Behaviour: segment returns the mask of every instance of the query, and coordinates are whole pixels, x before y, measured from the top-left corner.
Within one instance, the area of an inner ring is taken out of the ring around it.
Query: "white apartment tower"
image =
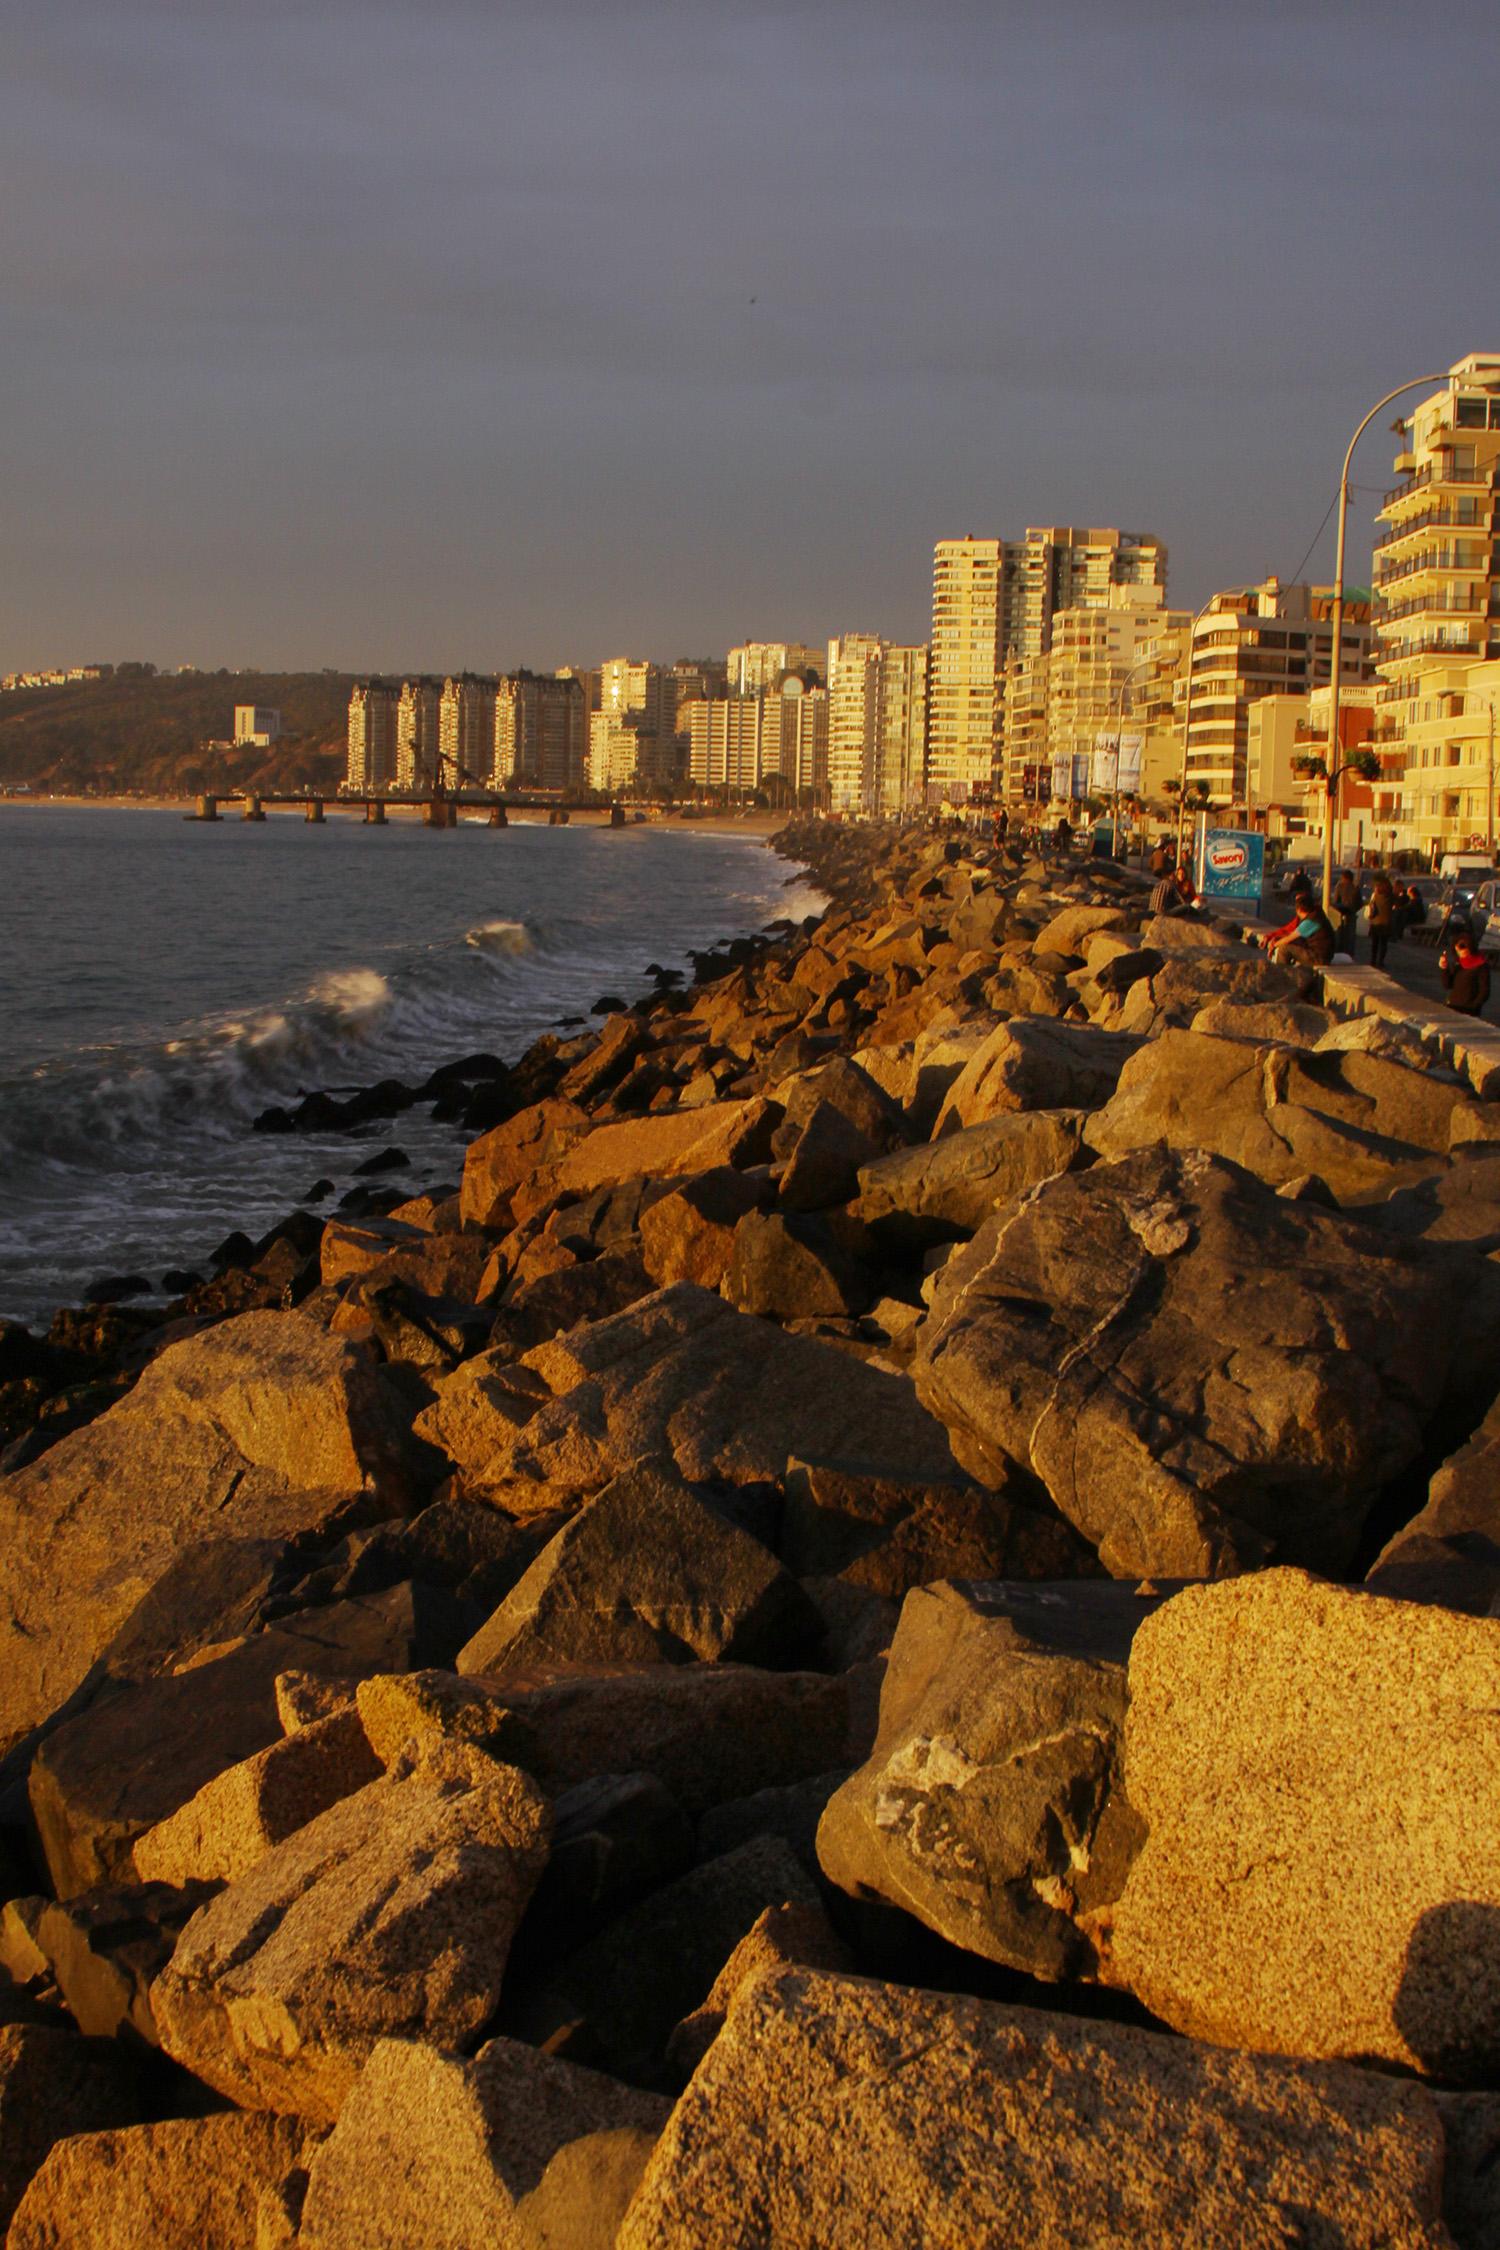
[[[396,777],[396,745],[400,690],[392,683],[380,680],[357,683],[351,692],[348,714],[346,786],[351,791],[382,791],[390,788]]]
[[[576,789],[585,781],[588,758],[588,716],[584,686],[576,676],[540,675],[523,669],[500,678],[495,689],[492,780],[496,789],[510,785],[561,791]]]
[[[730,649],[726,662],[727,687],[730,694],[756,694],[776,689],[787,672],[803,673],[820,670],[823,662],[823,649],[800,643],[752,643]]]
[[[960,801],[990,785],[999,738],[999,685],[1003,648],[1002,589],[1004,542],[968,536],[939,542],[935,549],[931,657],[928,693],[926,778],[928,798]]]
[[[1268,693],[1305,695],[1330,680],[1333,591],[1303,583],[1284,585],[1274,575],[1259,584],[1223,592],[1196,619],[1191,633],[1191,715],[1185,709],[1187,781],[1218,807],[1246,802],[1249,706]],[[1370,604],[1346,600],[1342,633],[1341,678],[1353,686],[1370,678]]]
[[[488,777],[493,768],[496,685],[494,678],[464,673],[444,679],[439,706],[439,742],[444,778],[451,787]]]
[[[928,649],[924,646],[896,647],[876,635],[850,634],[831,640],[827,650],[828,784],[830,808],[869,815],[897,813],[919,800],[922,792],[928,697]]]
[[[1423,399],[1405,422],[1403,444],[1394,464],[1401,481],[1384,496],[1375,556],[1378,699],[1374,744],[1398,789],[1390,820],[1401,842],[1436,854],[1494,836],[1495,670],[1500,648],[1500,354],[1471,353],[1453,365],[1445,387]]]
[[[590,722],[589,780],[593,787],[611,792],[626,787],[668,784],[680,778],[683,764],[677,733],[676,691],[670,675],[656,664],[632,659],[613,659],[599,667],[599,700]]]
[[[441,683],[427,677],[403,680],[399,695],[396,725],[396,783],[400,789],[430,789],[438,770]]]

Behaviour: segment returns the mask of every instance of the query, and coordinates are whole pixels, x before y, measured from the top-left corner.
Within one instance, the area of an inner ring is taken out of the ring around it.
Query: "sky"
[[[1174,603],[1305,563],[1358,418],[1388,388],[1500,343],[1494,117],[1500,93],[1500,9],[1463,0],[1433,11],[1379,0],[923,0],[215,0],[11,0],[0,45],[0,668],[88,659],[401,672],[723,653],[733,643],[868,631],[925,640],[935,539],[1071,522],[1153,531],[1169,543]],[[1371,499],[1391,478],[1386,414],[1356,455],[1349,580],[1368,581]],[[1331,525],[1304,574],[1332,575]]]

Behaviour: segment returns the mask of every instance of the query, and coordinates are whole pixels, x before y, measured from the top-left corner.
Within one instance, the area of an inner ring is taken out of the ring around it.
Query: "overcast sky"
[[[1170,544],[1172,598],[1194,605],[1217,585],[1298,567],[1325,511],[1352,425],[1383,389],[1500,340],[1495,139],[1500,13],[1490,2],[1061,0],[849,0],[13,0],[0,63],[0,306],[7,377],[0,423],[0,667],[62,658],[425,670],[720,652],[735,641],[863,630],[926,638],[933,540],[1072,521],[1155,531]],[[1362,485],[1390,481],[1384,415],[1356,460]],[[1354,527],[1350,579],[1369,576],[1368,514]]]

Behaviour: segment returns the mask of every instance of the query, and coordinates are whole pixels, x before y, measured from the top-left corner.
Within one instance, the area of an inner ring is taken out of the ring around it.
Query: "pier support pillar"
[[[624,807],[618,803],[611,806],[610,826],[615,829],[624,828],[626,824],[626,817]]]
[[[373,799],[365,803],[365,820],[367,824],[378,825],[385,825],[387,818],[386,807],[383,800]]]
[[[508,826],[508,818],[507,809],[504,804],[497,804],[490,809],[489,825],[493,828],[504,828]]]
[[[322,824],[325,819],[325,809],[324,802],[321,798],[311,797],[307,801],[307,805],[305,818],[308,823]]]
[[[260,796],[250,792],[245,799],[243,813],[243,820],[254,822],[265,822],[266,816]]]
[[[447,829],[456,826],[456,809],[441,797],[434,797],[428,801],[424,813],[425,824],[432,829]]]
[[[205,793],[198,796],[195,813],[191,817],[200,821],[217,821],[219,817],[217,799],[214,795]]]

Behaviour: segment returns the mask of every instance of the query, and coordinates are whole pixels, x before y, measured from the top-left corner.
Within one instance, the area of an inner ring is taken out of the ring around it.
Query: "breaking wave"
[[[532,949],[532,939],[524,923],[504,918],[497,918],[477,923],[466,934],[466,943],[471,947],[485,952],[515,955],[527,953]]]

